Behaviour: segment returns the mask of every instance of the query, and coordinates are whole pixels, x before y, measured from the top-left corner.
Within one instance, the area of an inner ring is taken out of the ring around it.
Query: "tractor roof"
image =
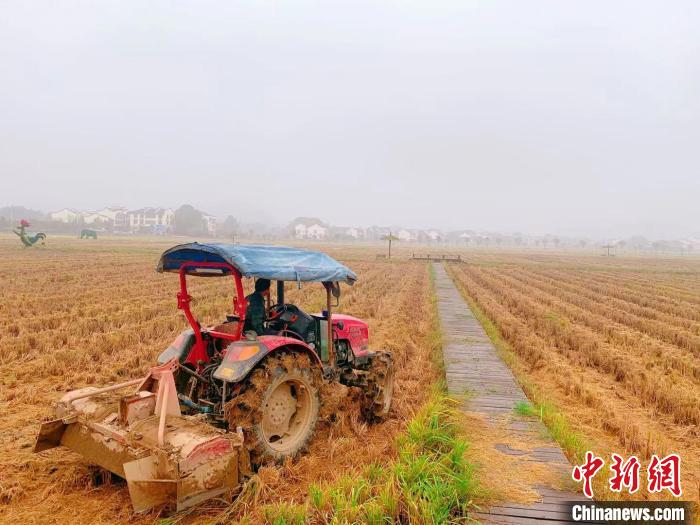
[[[344,282],[351,285],[357,279],[356,274],[346,267],[324,253],[296,248],[279,246],[226,244],[222,243],[201,243],[193,242],[172,247],[162,254],[157,267],[157,272],[179,272],[182,263],[186,261],[212,263],[228,263],[237,269],[243,276],[285,281]],[[203,267],[197,268],[196,264],[188,267],[186,273],[194,275],[223,275],[231,273],[224,269],[220,273]]]

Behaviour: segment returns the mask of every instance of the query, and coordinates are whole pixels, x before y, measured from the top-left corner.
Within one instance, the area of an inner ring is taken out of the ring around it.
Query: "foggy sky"
[[[673,236],[700,232],[700,99],[700,8],[697,2],[548,1],[298,2],[191,1],[46,2],[0,1],[0,206],[14,204],[51,211],[66,206],[92,210],[106,205],[175,206],[187,202],[216,215],[232,214],[242,221],[285,223],[297,215],[316,216],[338,225],[400,224],[411,227],[464,228],[563,234]]]

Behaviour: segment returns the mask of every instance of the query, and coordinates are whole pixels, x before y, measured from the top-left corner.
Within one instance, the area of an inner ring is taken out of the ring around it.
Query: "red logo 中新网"
[[[677,454],[671,454],[661,459],[657,455],[653,455],[647,470],[648,474],[648,492],[660,492],[668,489],[670,493],[676,497],[680,497],[682,493],[680,478],[680,456]]]
[[[652,455],[647,469],[648,481],[648,492],[661,492],[667,489],[674,497],[680,497],[682,493],[680,477],[680,464],[681,460],[679,454],[671,454],[661,459],[656,455]],[[610,468],[612,475],[608,481],[610,490],[618,493],[625,489],[632,495],[639,490],[641,464],[637,456],[631,456],[626,460],[620,455],[613,453]],[[581,465],[574,466],[572,473],[573,480],[577,482],[583,482],[583,494],[589,498],[593,498],[593,492],[592,481],[596,474],[603,468],[605,461],[601,458],[594,455],[592,451],[586,451],[585,462]]]
[[[613,463],[610,468],[614,475],[609,480],[610,490],[614,492],[621,492],[623,487],[627,487],[629,493],[633,495],[639,488],[639,474],[641,465],[637,456],[632,456],[625,462],[623,457],[613,453],[612,455]]]
[[[586,460],[583,465],[574,467],[572,474],[573,479],[578,482],[583,481],[584,485],[583,490],[584,495],[589,498],[593,498],[592,479],[599,470],[603,467],[604,463],[603,459],[595,456],[591,451],[586,451]]]

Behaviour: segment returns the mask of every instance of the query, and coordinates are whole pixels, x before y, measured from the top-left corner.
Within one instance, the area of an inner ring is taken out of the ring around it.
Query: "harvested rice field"
[[[513,408],[543,420],[573,463],[579,461],[585,449],[607,458],[612,454],[637,455],[644,465],[652,455],[681,454],[684,499],[700,500],[700,260],[689,258],[604,257],[580,254],[484,252],[462,251],[466,263],[447,263],[449,273],[488,331],[533,405]],[[134,515],[125,483],[87,465],[78,455],[60,448],[33,455],[31,451],[39,422],[52,416],[52,405],[67,391],[86,386],[101,386],[144,375],[160,353],[188,324],[176,306],[177,276],[154,272],[159,253],[182,240],[109,237],[88,241],[56,236],[42,248],[22,249],[12,237],[0,237],[0,248],[6,256],[0,262],[0,394],[0,523],[160,523],[163,517],[158,511]],[[392,462],[416,447],[401,436],[415,437],[423,432],[414,419],[429,421],[446,408],[434,399],[434,385],[440,382],[440,341],[429,262],[408,260],[411,251],[399,245],[391,261],[376,258],[382,247],[328,245],[316,246],[351,267],[360,277],[353,287],[344,286],[339,311],[368,321],[371,347],[393,351],[397,371],[393,406],[388,420],[373,426],[362,421],[354,390],[338,385],[326,386],[316,435],[305,455],[282,465],[260,469],[253,484],[236,502],[213,500],[162,523],[298,523],[311,508],[306,522],[366,522],[380,499],[396,520],[435,513],[435,509],[411,508],[393,492],[378,495],[360,480],[382,477],[382,466],[395,473]],[[490,467],[510,468],[490,445],[502,438],[485,434],[468,418],[455,422],[452,411],[447,426],[462,426],[473,446],[460,442],[460,454],[486,469],[477,473],[483,487],[469,486],[467,491],[483,504],[515,496]],[[222,280],[192,278],[190,288],[196,314],[205,325],[217,323],[231,308],[231,284]],[[287,286],[287,300],[309,311],[322,310],[325,298],[321,285]],[[453,501],[446,517],[464,516],[471,502],[460,508]],[[606,491],[607,475],[596,479],[596,495],[615,496]],[[332,507],[349,502],[357,507],[344,509],[341,519]],[[651,497],[644,486],[634,499]]]
[[[450,272],[464,295],[494,326],[504,356],[538,411],[558,412],[567,423],[558,436],[571,460],[577,462],[585,449],[610,460],[612,452],[627,457],[635,454],[645,466],[653,454],[679,453],[682,459],[681,481],[685,499],[700,501],[700,260],[693,258],[608,257],[579,255],[470,253],[468,264],[450,265]],[[596,477],[598,495],[614,496],[605,492],[608,474]],[[638,499],[659,497],[648,494],[643,471],[641,491],[630,497]]]
[[[0,264],[0,362],[3,372],[0,383],[0,521],[8,523],[152,523],[159,521],[159,514],[133,515],[124,481],[104,479],[100,471],[88,467],[77,454],[58,448],[33,455],[32,448],[39,421],[51,416],[52,406],[66,391],[85,386],[102,386],[142,375],[176,336],[186,327],[186,320],[176,307],[177,275],[154,272],[159,253],[180,241],[107,238],[91,241],[54,237],[42,248],[22,249],[14,238],[0,238],[0,248],[4,255]],[[326,387],[316,436],[307,455],[278,467],[264,467],[258,474],[254,505],[243,504],[232,510],[224,502],[214,500],[178,518],[182,522],[208,523],[221,519],[255,523],[268,520],[275,505],[300,502],[309,496],[309,487],[358,473],[373,463],[383,464],[395,455],[396,439],[412,416],[426,403],[439,371],[433,360],[440,343],[435,337],[435,319],[428,265],[404,260],[374,261],[374,251],[333,246],[326,251],[351,267],[360,277],[353,287],[343,286],[340,311],[368,321],[371,347],[393,351],[397,372],[393,406],[388,420],[375,426],[363,423],[351,389],[338,385]],[[193,308],[204,324],[217,322],[231,307],[231,284],[221,279],[191,279],[191,293],[196,299]],[[320,311],[326,298],[321,286],[307,283],[300,289],[288,285],[287,300],[309,311]],[[253,285],[247,281],[246,294]]]

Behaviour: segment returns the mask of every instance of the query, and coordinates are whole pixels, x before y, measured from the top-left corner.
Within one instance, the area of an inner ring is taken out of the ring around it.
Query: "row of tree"
[[[208,232],[204,223],[204,214],[189,204],[181,205],[175,212],[173,219],[173,230],[175,234],[195,236],[207,235]],[[223,224],[216,229],[219,236],[232,237],[239,233],[239,225],[237,221],[233,216],[228,215]]]

